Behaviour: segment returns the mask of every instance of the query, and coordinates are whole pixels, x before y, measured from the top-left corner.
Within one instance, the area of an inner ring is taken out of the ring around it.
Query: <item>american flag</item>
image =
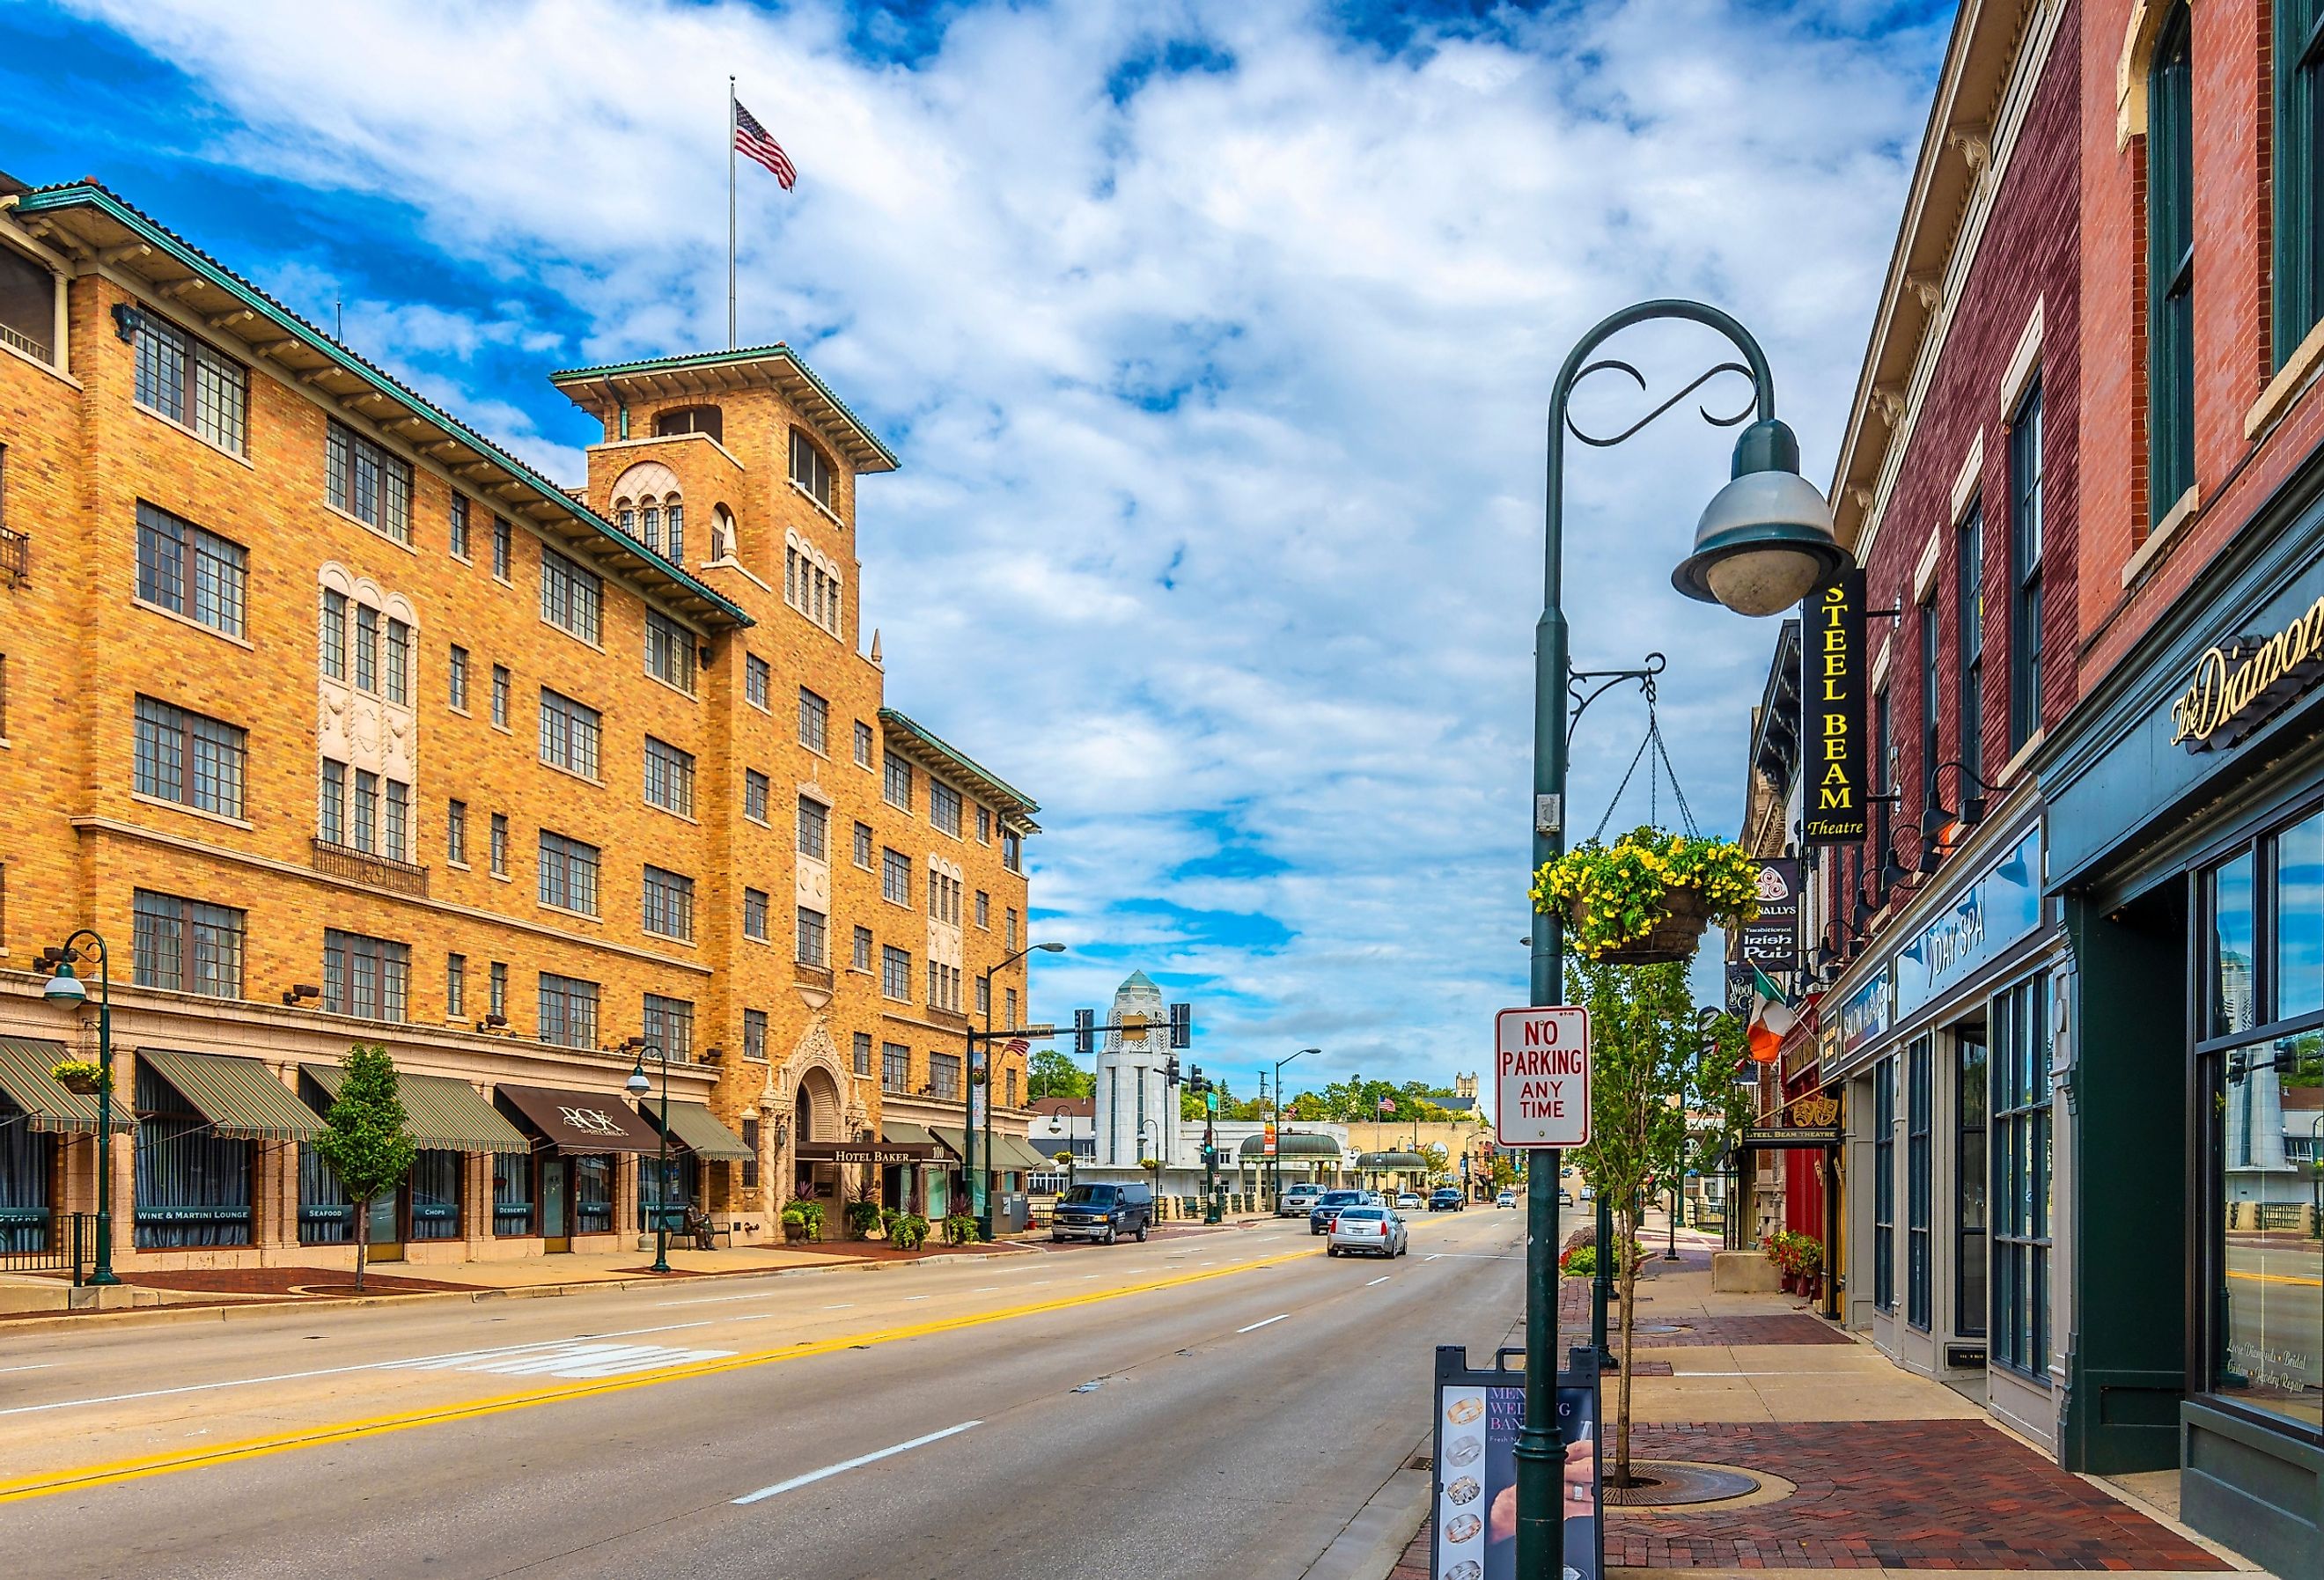
[[[776,177],[783,189],[789,191],[796,183],[796,170],[786,152],[745,106],[737,100],[734,105],[735,128],[734,145],[737,151],[766,168]]]

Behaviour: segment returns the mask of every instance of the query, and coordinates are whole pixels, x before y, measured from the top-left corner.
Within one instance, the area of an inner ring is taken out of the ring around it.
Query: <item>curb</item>
[[[1403,1465],[1388,1478],[1302,1575],[1299,1580],[1387,1580],[1425,1521],[1429,1510],[1432,1492],[1431,1471],[1413,1468],[1412,1461],[1430,1452],[1431,1437],[1425,1433]]]
[[[852,1260],[805,1266],[728,1272],[677,1273],[648,1278],[281,1300],[262,1298],[214,1306],[167,1306],[0,1321],[0,1344],[11,1335],[115,1326],[153,1326],[233,1320],[248,1317],[447,1303],[550,1298],[756,1278],[783,1278],[885,1270],[987,1260],[996,1252],[938,1254],[909,1261]]]

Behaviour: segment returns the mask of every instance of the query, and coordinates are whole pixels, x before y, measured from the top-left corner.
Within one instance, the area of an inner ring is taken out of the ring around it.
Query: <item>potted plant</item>
[[[965,1214],[953,1214],[945,1218],[943,1225],[945,1243],[956,1246],[973,1243],[979,1238],[977,1219],[973,1215]]]
[[[859,1239],[878,1240],[884,1234],[883,1210],[877,1202],[859,1200],[849,1205],[847,1216],[851,1232]]]
[[[103,1067],[93,1061],[76,1058],[68,1058],[60,1061],[51,1067],[51,1076],[69,1090],[78,1095],[89,1095],[97,1094],[105,1083]]]
[[[889,1226],[890,1243],[899,1250],[908,1252],[918,1249],[926,1240],[929,1228],[927,1219],[916,1214],[899,1214]]]
[[[1692,956],[1708,925],[1733,927],[1757,916],[1757,862],[1735,842],[1639,827],[1607,845],[1593,838],[1539,869],[1531,893],[1536,912],[1563,909],[1568,919],[1566,942],[1575,952],[1600,964],[1638,966],[1684,960]]]

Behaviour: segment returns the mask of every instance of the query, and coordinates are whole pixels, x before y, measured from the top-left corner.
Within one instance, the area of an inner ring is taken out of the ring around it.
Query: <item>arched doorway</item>
[[[844,1140],[844,1109],[837,1083],[828,1070],[816,1064],[804,1071],[796,1086],[792,1111],[793,1141],[836,1142]],[[835,1205],[840,1196],[840,1169],[836,1163],[798,1160],[794,1167],[795,1195]]]

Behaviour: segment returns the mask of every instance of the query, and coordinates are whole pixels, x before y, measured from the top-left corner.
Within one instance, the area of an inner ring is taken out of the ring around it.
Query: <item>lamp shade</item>
[[[1720,604],[1751,617],[1776,614],[1795,605],[1850,563],[1850,556],[1837,542],[1831,512],[1822,495],[1800,475],[1797,439],[1781,420],[1767,419],[1752,424],[1737,441],[1732,478],[1706,506],[1696,529],[1694,550],[1673,573],[1674,587],[1693,599]]]
[[[44,984],[43,996],[49,1002],[61,1004],[75,1005],[84,1003],[87,997],[86,987],[78,978],[69,961],[60,962],[54,975]]]

